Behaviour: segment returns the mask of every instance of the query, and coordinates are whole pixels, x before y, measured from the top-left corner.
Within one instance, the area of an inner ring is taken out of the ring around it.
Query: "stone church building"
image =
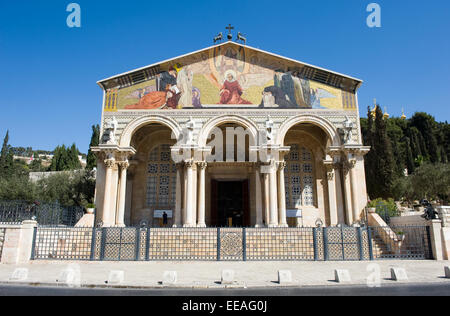
[[[100,145],[91,149],[98,155],[96,194],[96,225],[113,227],[148,225],[154,227],[259,227],[334,226],[340,224],[352,225],[359,222],[367,202],[364,163],[364,156],[370,149],[362,145],[357,92],[363,81],[348,76],[234,42],[228,41],[204,49],[107,78],[98,82],[103,91],[103,97]]]

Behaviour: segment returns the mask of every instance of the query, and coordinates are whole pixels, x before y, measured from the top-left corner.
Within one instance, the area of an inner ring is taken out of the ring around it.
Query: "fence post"
[[[33,236],[32,248],[31,253],[31,260],[35,260],[35,251],[36,245],[37,231],[37,227],[34,227]]]
[[[91,246],[90,261],[94,261],[95,259],[95,254],[96,238],[96,229],[97,228],[93,227],[92,232]]]
[[[136,246],[135,253],[135,261],[139,261],[140,247],[140,227],[136,227],[136,239],[135,248]]]
[[[242,230],[242,235],[243,233],[242,239],[243,255],[243,261],[246,261],[246,229],[245,226]]]
[[[217,261],[220,261],[220,250],[221,246],[220,233],[220,227],[218,227],[217,230]]]
[[[314,227],[313,230],[313,240],[314,256],[314,261],[318,261],[318,254],[317,237],[317,228]]]
[[[105,227],[102,227],[101,230],[101,241],[100,256],[100,260],[103,261],[104,259],[105,249],[106,235],[105,231]]]
[[[372,236],[372,231],[370,226],[367,226],[367,234],[368,242],[369,254],[369,258],[372,262],[374,259],[373,253]]]
[[[150,240],[150,227],[147,228],[146,243],[146,261],[149,261],[149,256]]]
[[[361,227],[358,227],[357,230],[358,234],[358,239],[359,253],[360,261],[363,261],[364,259],[363,245],[362,240],[362,231]]]
[[[323,235],[324,251],[324,261],[328,261],[328,242],[327,227],[324,227],[323,230]]]

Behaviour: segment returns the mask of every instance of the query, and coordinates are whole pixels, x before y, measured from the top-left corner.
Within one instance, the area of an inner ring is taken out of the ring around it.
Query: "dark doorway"
[[[226,227],[238,227],[249,226],[250,216],[249,217],[248,192],[248,180],[238,181],[222,181],[212,180],[211,219],[211,226]]]

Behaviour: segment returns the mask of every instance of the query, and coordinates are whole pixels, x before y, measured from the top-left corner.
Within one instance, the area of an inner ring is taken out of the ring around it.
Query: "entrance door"
[[[248,180],[240,181],[222,181],[212,180],[211,189],[212,190],[211,194],[211,225],[221,227],[238,227],[249,226],[250,224],[248,193],[249,186],[248,185]]]

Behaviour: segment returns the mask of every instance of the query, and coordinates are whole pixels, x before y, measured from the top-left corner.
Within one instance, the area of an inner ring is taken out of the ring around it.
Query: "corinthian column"
[[[206,162],[198,162],[197,165],[199,169],[198,186],[198,220],[197,227],[206,227],[205,218],[205,171],[207,164]]]
[[[260,167],[257,163],[255,166],[255,198],[256,218],[256,223],[255,227],[263,227],[263,221],[262,206],[263,208],[262,201],[262,195],[261,178]]]
[[[129,166],[129,162],[127,161],[122,161],[118,163],[118,164],[120,168],[120,185],[118,201],[118,210],[115,224],[119,227],[125,227],[124,220],[125,211],[126,193],[127,171],[127,170]]]
[[[335,174],[333,162],[332,161],[329,163],[325,164],[327,175],[328,198],[329,204],[329,210],[330,226],[336,226],[338,223],[337,203],[336,196],[336,189]]]
[[[269,177],[269,186],[270,214],[270,218],[269,227],[278,227],[278,222],[277,191],[277,186],[276,169],[275,162],[272,160],[270,168]]]
[[[102,220],[103,226],[107,227],[112,225],[113,223],[111,217],[111,213],[113,209],[111,205],[111,181],[113,168],[115,164],[115,160],[114,158],[110,158],[105,160],[104,159],[105,168],[106,166],[105,181],[104,186],[105,186],[103,203],[103,207]]]
[[[194,205],[195,202],[194,197],[194,182],[193,171],[194,161],[190,160],[186,162],[186,188],[185,186],[186,194],[186,203],[185,207],[186,213],[186,222],[184,223],[184,227],[192,227],[196,226],[194,221],[193,220],[195,214],[193,214],[195,208]]]
[[[183,164],[179,163],[175,165],[177,170],[176,173],[176,201],[174,218],[174,222],[173,227],[182,227],[182,221],[181,212],[183,196],[182,195],[182,172]]]
[[[358,184],[356,178],[356,172],[355,168],[356,164],[356,160],[353,159],[349,161],[350,167],[350,177],[351,185],[352,199],[353,219],[354,222],[359,221],[361,216],[360,213],[361,210],[358,209],[358,189],[357,191]]]
[[[278,209],[279,223],[279,227],[288,227],[287,221],[286,218],[286,200],[285,187],[284,170],[286,166],[286,162],[282,161],[278,163]]]
[[[346,210],[346,217],[347,225],[352,225],[354,220],[353,218],[352,199],[351,186],[351,182],[349,173],[350,173],[351,166],[348,161],[344,161],[342,164],[342,169],[344,181],[344,195]]]

